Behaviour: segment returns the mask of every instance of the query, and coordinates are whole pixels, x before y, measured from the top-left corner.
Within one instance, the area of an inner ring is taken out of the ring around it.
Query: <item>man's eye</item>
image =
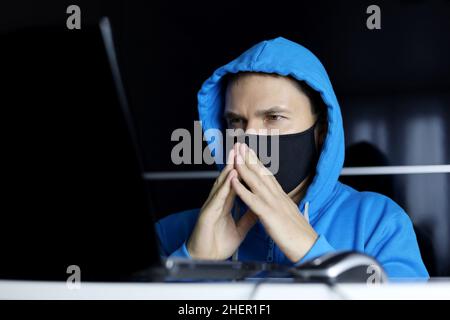
[[[271,121],[271,122],[275,121],[279,121],[279,120],[283,119],[283,117],[279,115],[267,115],[265,118],[266,121]]]
[[[242,123],[243,121],[243,119],[237,118],[230,118],[229,121],[230,124],[233,125],[237,125]]]

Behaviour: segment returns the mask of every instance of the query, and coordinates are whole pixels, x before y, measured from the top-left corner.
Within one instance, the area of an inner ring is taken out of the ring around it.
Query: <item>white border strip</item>
[[[347,167],[342,169],[341,174],[343,176],[374,175],[387,175],[410,174],[419,174],[442,173],[450,173],[450,165],[420,165],[416,166],[383,166],[361,167]],[[144,180],[186,180],[193,179],[191,180],[204,179],[215,179],[219,173],[218,171],[189,171],[169,172],[162,171],[158,172],[148,172],[144,173]]]
[[[450,165],[419,165],[415,166],[391,166],[355,167],[351,167],[343,168],[340,174],[344,176],[365,175],[387,175],[410,174],[418,174],[441,173],[450,173]]]

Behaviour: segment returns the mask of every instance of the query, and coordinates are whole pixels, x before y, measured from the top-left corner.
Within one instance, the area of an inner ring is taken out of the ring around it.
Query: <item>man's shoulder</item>
[[[354,207],[359,209],[355,210],[360,214],[368,213],[366,214],[372,218],[388,218],[401,217],[406,214],[403,208],[393,200],[387,196],[380,193],[369,191],[358,191],[351,187],[340,182],[341,192],[345,198],[341,204],[345,207]]]

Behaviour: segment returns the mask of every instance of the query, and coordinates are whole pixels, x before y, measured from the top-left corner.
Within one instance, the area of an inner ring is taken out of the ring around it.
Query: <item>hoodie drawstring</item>
[[[308,200],[305,204],[304,211],[303,215],[307,222],[309,223],[309,202]]]

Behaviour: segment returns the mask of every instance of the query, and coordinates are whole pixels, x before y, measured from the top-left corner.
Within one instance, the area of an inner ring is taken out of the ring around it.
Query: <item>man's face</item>
[[[261,129],[278,129],[280,134],[290,134],[305,131],[313,125],[317,116],[313,114],[309,99],[306,95],[302,93],[295,81],[287,77],[275,76],[264,74],[251,73],[241,75],[237,81],[233,81],[227,88],[226,94],[224,114],[229,129],[256,130],[256,134]]]

